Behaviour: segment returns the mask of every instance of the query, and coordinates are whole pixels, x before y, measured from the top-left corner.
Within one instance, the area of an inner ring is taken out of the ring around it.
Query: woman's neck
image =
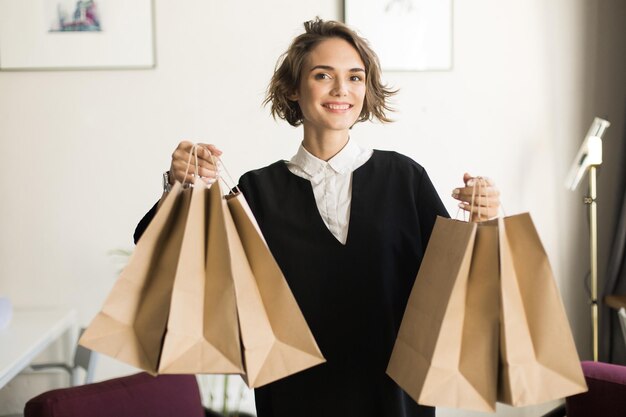
[[[349,135],[348,131],[329,131],[319,132],[313,131],[305,126],[304,133],[303,146],[309,153],[322,160],[327,161],[340,152],[347,143],[349,139]]]

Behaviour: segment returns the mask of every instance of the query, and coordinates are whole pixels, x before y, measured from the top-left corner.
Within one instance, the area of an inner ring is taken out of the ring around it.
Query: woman
[[[389,417],[434,415],[434,408],[416,405],[385,373],[407,300],[436,218],[448,214],[423,168],[408,157],[392,152],[363,149],[350,139],[349,130],[356,123],[374,118],[387,123],[388,99],[394,92],[381,83],[378,59],[365,40],[341,23],[316,19],[304,24],[306,32],[296,38],[281,59],[269,87],[266,100],[274,116],[287,120],[293,126],[303,125],[303,140],[296,154],[289,162],[281,161],[242,176],[239,184],[327,362],[255,390],[258,417],[356,416]],[[181,181],[193,182],[185,174],[191,143],[182,141],[173,154],[167,182]],[[471,214],[480,220],[496,214],[499,203],[497,191],[490,182]],[[215,181],[216,171],[210,156],[222,154],[214,145],[202,145],[198,173],[210,184]],[[462,208],[469,211],[473,177],[464,174],[465,186],[452,191]],[[136,233],[137,239],[154,214],[154,208],[141,222]]]

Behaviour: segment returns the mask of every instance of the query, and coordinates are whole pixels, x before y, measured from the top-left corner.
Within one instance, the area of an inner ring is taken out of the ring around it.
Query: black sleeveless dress
[[[436,415],[434,408],[417,405],[385,372],[402,318],[406,304],[437,215],[449,216],[424,169],[411,159],[395,152],[374,151],[372,157],[353,173],[351,208],[346,245],[341,244],[326,227],[318,211],[310,182],[291,173],[284,161],[244,174],[239,184],[280,267],[327,362],[255,390],[258,417],[419,417]],[[151,218],[149,212],[139,225],[135,237],[139,236]]]

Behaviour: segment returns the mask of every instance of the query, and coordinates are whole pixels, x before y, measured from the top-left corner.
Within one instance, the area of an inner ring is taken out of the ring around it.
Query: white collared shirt
[[[310,181],[320,215],[329,230],[340,243],[346,244],[348,231],[352,191],[352,173],[370,159],[373,153],[371,149],[360,148],[353,140],[349,140],[342,150],[329,160],[324,161],[312,155],[301,144],[297,152],[287,164],[288,168],[292,173]]]

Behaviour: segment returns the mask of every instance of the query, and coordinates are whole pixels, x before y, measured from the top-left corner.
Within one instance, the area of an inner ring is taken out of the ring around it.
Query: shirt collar
[[[332,158],[328,161],[324,161],[316,157],[306,150],[302,144],[290,162],[300,168],[307,174],[313,177],[328,165],[336,172],[342,174],[350,172],[362,150],[357,143],[349,139],[345,146]]]

